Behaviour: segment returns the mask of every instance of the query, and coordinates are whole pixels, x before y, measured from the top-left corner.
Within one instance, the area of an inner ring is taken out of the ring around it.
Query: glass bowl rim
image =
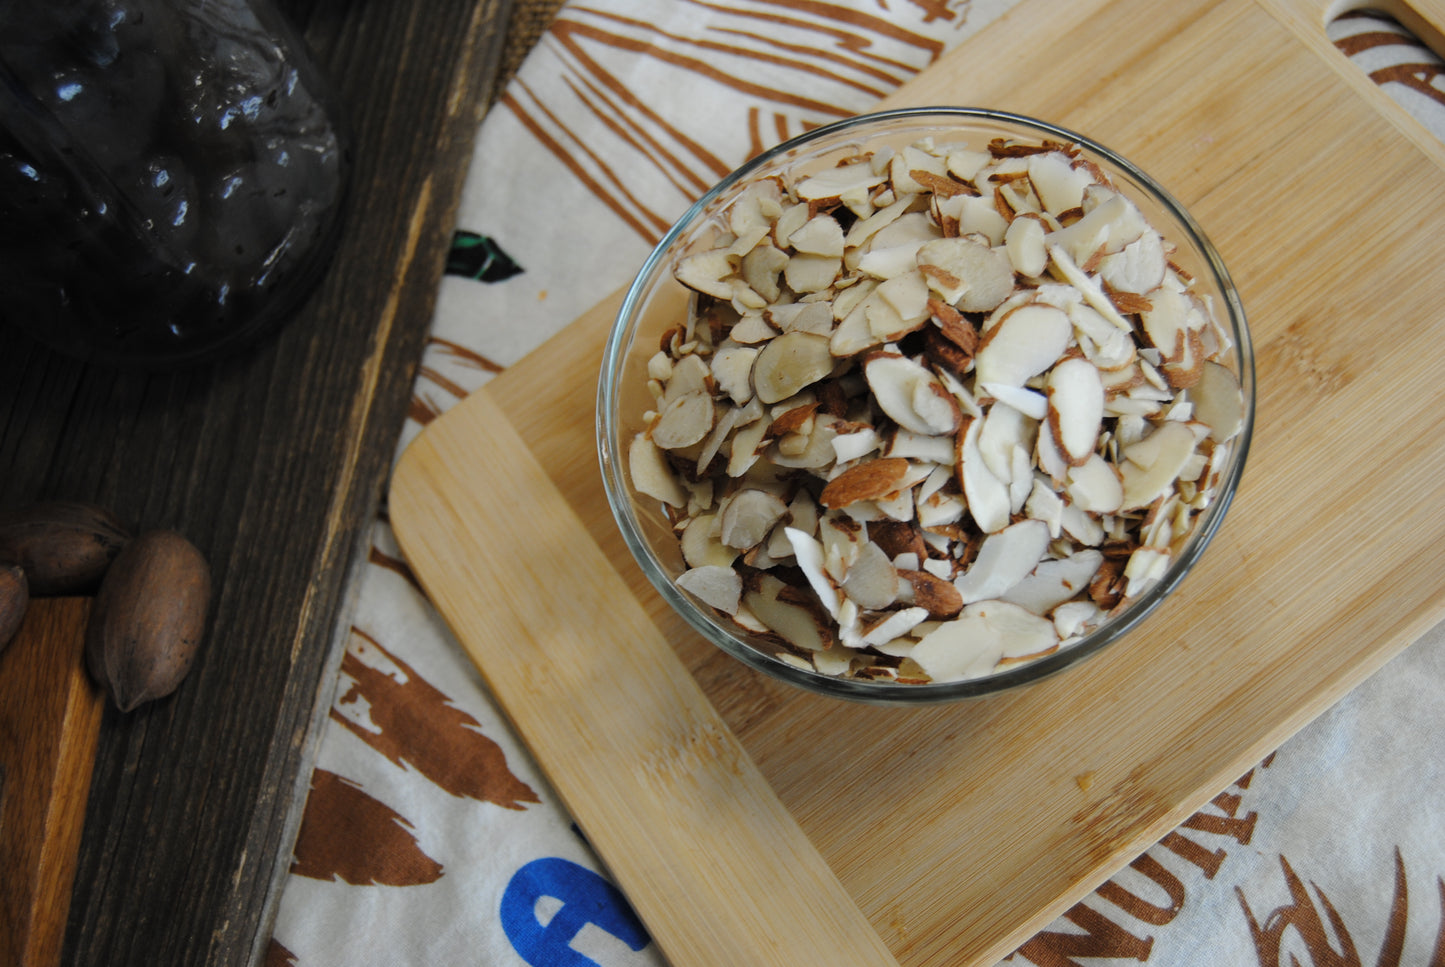
[[[959,106],[923,106],[866,112],[813,129],[774,145],[733,170],[688,207],[652,249],[633,278],[612,321],[605,345],[596,402],[595,429],[599,461],[608,505],[630,552],[651,584],[672,609],[709,642],[749,667],[813,693],[872,704],[924,705],[982,697],[1035,682],[1080,663],[1132,631],[1161,604],[1189,572],[1217,533],[1236,494],[1252,439],[1256,398],[1253,346],[1242,303],[1228,271],[1211,240],[1183,205],[1142,169],[1109,148],[1073,130],[1026,115],[987,108]],[[1168,213],[1206,262],[1225,304],[1245,409],[1239,433],[1230,441],[1233,450],[1214,502],[1205,510],[1181,553],[1173,557],[1164,575],[1120,613],[1070,645],[1041,658],[967,680],[916,684],[840,678],[810,671],[767,654],[727,630],[674,584],[641,532],[631,505],[631,491],[613,442],[621,370],[632,331],[629,323],[675,242],[705,216],[715,201],[741,182],[791,152],[858,130],[898,122],[930,120],[962,127],[973,121],[999,124],[1082,148],[1126,175]]]

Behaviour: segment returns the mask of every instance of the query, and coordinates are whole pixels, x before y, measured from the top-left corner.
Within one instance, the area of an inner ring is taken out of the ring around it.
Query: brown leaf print
[[[1317,902],[1284,856],[1279,856],[1280,862],[1292,903],[1272,910],[1261,925],[1256,919],[1241,889],[1236,888],[1254,943],[1260,967],[1303,967],[1292,953],[1287,964],[1281,960],[1287,937],[1292,929],[1309,953],[1311,967],[1361,967],[1362,961],[1343,918],[1317,884],[1311,883]],[[1374,967],[1402,967],[1408,918],[1408,888],[1404,860],[1398,847],[1395,851],[1395,885],[1384,938]],[[1445,879],[1436,879],[1440,895],[1440,928],[1428,967],[1445,967]]]
[[[263,967],[297,967],[298,963],[294,954],[272,937],[269,943],[263,961]]]
[[[361,789],[356,783],[321,768],[313,772],[311,786],[293,854],[292,874],[322,880],[338,880],[354,885],[412,886],[434,882],[441,877],[444,868],[420,849],[408,820]]]
[[[392,762],[413,768],[453,796],[488,802],[509,809],[525,809],[525,804],[541,802],[534,791],[509,771],[503,749],[482,733],[480,723],[368,634],[354,628],[340,669],[352,684],[334,703],[330,716]]]

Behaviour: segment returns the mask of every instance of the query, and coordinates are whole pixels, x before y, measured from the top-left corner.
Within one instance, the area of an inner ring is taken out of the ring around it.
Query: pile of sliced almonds
[[[696,293],[688,316],[667,332],[647,368],[654,405],[628,450],[635,490],[667,505],[687,567],[676,584],[748,633],[776,643],[779,659],[831,676],[921,684],[974,678],[1066,648],[1159,581],[1216,492],[1244,413],[1240,382],[1226,364],[1233,341],[1188,273],[1172,261],[1173,247],[1101,170],[1070,144],[994,140],[980,147],[929,140],[855,155],[824,171],[758,180],[732,202],[716,246],[680,259],[674,276]]]

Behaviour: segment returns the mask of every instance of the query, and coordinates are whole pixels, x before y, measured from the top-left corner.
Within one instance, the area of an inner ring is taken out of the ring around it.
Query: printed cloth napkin
[[[812,126],[862,111],[1007,10],[1016,0],[570,0],[481,126],[448,268],[400,450],[430,421],[627,281],[674,218],[715,180],[755,152]],[[413,964],[557,967],[639,967],[665,962],[492,701],[475,670],[410,576],[383,517],[376,522],[335,702],[321,746],[267,962],[312,967]],[[1115,964],[1374,967],[1445,966],[1445,628],[1438,627],[1006,960],[1021,967]],[[1438,134],[1445,132],[1445,87],[1440,63],[1391,21],[1351,14],[1329,28],[1336,44]]]

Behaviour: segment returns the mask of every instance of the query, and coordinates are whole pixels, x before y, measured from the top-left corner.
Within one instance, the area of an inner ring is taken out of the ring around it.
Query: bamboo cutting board
[[[706,964],[707,934],[763,930],[732,879],[714,888],[715,788],[680,788],[680,775],[727,782],[767,819],[724,857],[729,877],[768,869],[774,841],[812,872],[803,835],[826,867],[801,909],[828,909],[843,931],[856,911],[903,965],[991,965],[1180,822],[1445,615],[1440,568],[1426,566],[1445,537],[1445,450],[1434,432],[1445,402],[1445,308],[1432,281],[1445,259],[1445,151],[1325,39],[1326,0],[1087,0],[1066,5],[1027,0],[888,99],[888,105],[964,103],[1029,113],[1091,135],[1149,171],[1193,212],[1230,266],[1251,323],[1257,355],[1258,405],[1255,439],[1239,496],[1214,544],[1174,596],[1127,639],[1066,674],[994,698],[922,711],[821,700],[763,678],[704,644],[652,594],[615,531],[597,472],[592,417],[600,349],[614,306],[605,303],[431,425],[398,463],[390,498],[395,531],[420,578],[674,965]],[[1428,40],[1445,24],[1445,4],[1432,0],[1405,17]],[[621,772],[600,783],[589,727],[620,734],[605,766]],[[631,856],[665,827],[677,855]],[[812,931],[787,905],[771,923],[796,934]],[[575,591],[558,573],[571,569],[588,606],[551,607]],[[632,660],[655,668],[640,680],[615,671]],[[681,883],[692,883],[706,902],[682,901]],[[528,533],[512,520],[549,521]],[[517,596],[542,590],[547,607]],[[834,909],[839,884],[853,905]]]

